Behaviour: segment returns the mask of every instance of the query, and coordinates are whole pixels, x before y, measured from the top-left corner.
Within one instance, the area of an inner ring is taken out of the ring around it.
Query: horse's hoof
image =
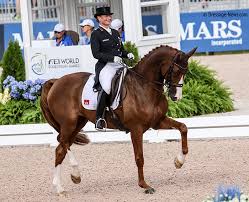
[[[81,177],[79,176],[80,177],[76,177],[72,175],[71,174],[71,178],[73,182],[73,183],[78,184],[81,182]]]
[[[62,192],[57,193],[59,197],[66,197],[67,196],[67,192],[66,191],[62,191]]]
[[[179,169],[183,166],[183,163],[179,161],[177,157],[176,157],[174,161],[175,166],[178,170]]]
[[[145,194],[151,194],[155,193],[155,189],[153,188],[148,188],[145,190]]]

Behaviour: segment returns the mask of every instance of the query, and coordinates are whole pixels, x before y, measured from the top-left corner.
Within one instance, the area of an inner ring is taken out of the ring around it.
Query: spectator
[[[85,19],[82,23],[79,24],[81,27],[82,32],[85,34],[81,39],[79,43],[79,45],[90,45],[90,41],[91,35],[94,29],[94,24],[93,20],[89,19]]]
[[[111,23],[110,27],[113,29],[114,29],[118,31],[121,38],[124,43],[125,39],[124,30],[123,22],[119,19],[114,19]]]
[[[66,35],[64,25],[62,24],[56,24],[54,28],[54,33],[56,41],[56,46],[72,46],[73,44],[72,38],[68,35]]]

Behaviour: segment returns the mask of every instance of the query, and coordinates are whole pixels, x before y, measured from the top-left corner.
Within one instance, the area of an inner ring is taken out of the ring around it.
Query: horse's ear
[[[186,54],[188,58],[189,58],[194,54],[198,47],[193,48],[192,50],[187,53]]]

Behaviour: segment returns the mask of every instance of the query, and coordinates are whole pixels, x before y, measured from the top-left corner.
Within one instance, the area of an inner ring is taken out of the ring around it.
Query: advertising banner
[[[60,47],[38,48],[28,48],[28,63],[29,61],[28,70],[28,79],[33,80],[38,79],[38,78],[47,80],[53,78],[59,78],[67,74],[78,72],[87,72],[94,73],[95,69],[96,59],[93,58],[91,51],[90,46],[69,46],[65,47]]]
[[[245,50],[249,50],[249,12],[248,8],[243,10],[236,10],[216,11],[193,13],[181,13],[181,48],[183,51],[187,51],[196,46],[198,46],[197,52],[218,52],[222,51]]]
[[[22,28],[21,23],[11,23],[7,24],[3,24],[4,28],[4,44],[5,50],[8,46],[8,44],[10,40],[17,40],[22,49],[23,49],[22,30]],[[33,28],[34,40],[52,39],[50,38],[52,38],[54,34],[53,31],[55,24],[57,24],[57,22],[34,22],[33,24]]]
[[[181,45],[181,49],[186,52],[196,46],[198,47],[197,52],[219,52],[224,51],[245,50],[249,50],[249,9],[245,9],[241,10],[236,10],[214,11],[205,12],[187,13],[180,13],[180,27]],[[162,34],[162,30],[163,24],[161,15],[149,15],[147,16],[142,16],[143,26],[146,30],[149,36],[150,35]]]
[[[19,44],[22,50],[23,50],[23,42],[22,31],[22,27],[21,23],[8,23],[4,24],[0,24],[0,60],[2,59],[3,53],[7,48],[10,40],[14,41],[18,41]],[[33,25],[34,40],[39,40],[50,39],[52,38],[54,34],[53,31],[55,24],[57,24],[57,22],[34,22]]]

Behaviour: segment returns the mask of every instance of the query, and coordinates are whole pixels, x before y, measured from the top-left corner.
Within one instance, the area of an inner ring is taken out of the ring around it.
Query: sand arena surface
[[[189,153],[182,169],[176,170],[173,163],[174,158],[178,151],[179,143],[175,142],[155,143],[152,144],[144,143],[145,169],[144,167],[146,181],[156,189],[156,193],[152,195],[147,195],[143,193],[143,189],[139,188],[137,184],[137,169],[134,161],[133,150],[131,143],[97,144],[90,144],[86,146],[73,145],[72,149],[78,161],[82,179],[81,183],[77,185],[73,184],[70,178],[71,167],[69,165],[68,158],[66,158],[62,167],[62,179],[64,187],[68,192],[66,197],[59,197],[53,192],[52,181],[52,177],[54,161],[54,148],[44,147],[28,147],[0,148],[0,201],[113,201],[159,201],[182,202],[200,202],[208,195],[212,195],[220,184],[231,185],[239,185],[244,192],[249,193],[249,166],[248,162],[249,156],[248,147],[249,143],[249,139],[241,139],[237,140],[220,140],[198,141],[189,141]]]
[[[72,149],[79,163],[79,167],[82,177],[82,182],[77,185],[73,184],[70,178],[71,167],[69,165],[68,158],[65,159],[62,168],[62,182],[67,193],[66,197],[58,197],[54,192],[52,184],[52,180],[54,165],[54,149],[46,146],[8,147],[0,147],[0,201],[95,201],[156,201],[179,202],[199,202],[206,198],[207,195],[211,195],[215,193],[215,189],[221,184],[230,185],[238,185],[245,193],[249,194],[249,154],[248,150],[249,144],[249,139],[230,139],[228,140],[219,140],[189,141],[189,153],[182,169],[176,170],[174,166],[173,161],[179,150],[180,142],[152,143],[154,144],[144,143],[144,149],[145,165],[144,170],[145,174],[145,178],[152,187],[156,189],[156,193],[152,195],[145,195],[142,190],[137,184],[137,168],[134,159],[133,149],[131,143],[95,144],[90,144],[86,146],[73,145]],[[248,90],[249,82],[248,76],[249,68],[249,54],[242,54],[239,55],[203,56],[194,58],[218,71],[218,77],[223,80],[225,84],[231,88],[234,94],[234,98],[236,111],[229,113],[225,113],[225,115],[232,115],[249,114]]]

